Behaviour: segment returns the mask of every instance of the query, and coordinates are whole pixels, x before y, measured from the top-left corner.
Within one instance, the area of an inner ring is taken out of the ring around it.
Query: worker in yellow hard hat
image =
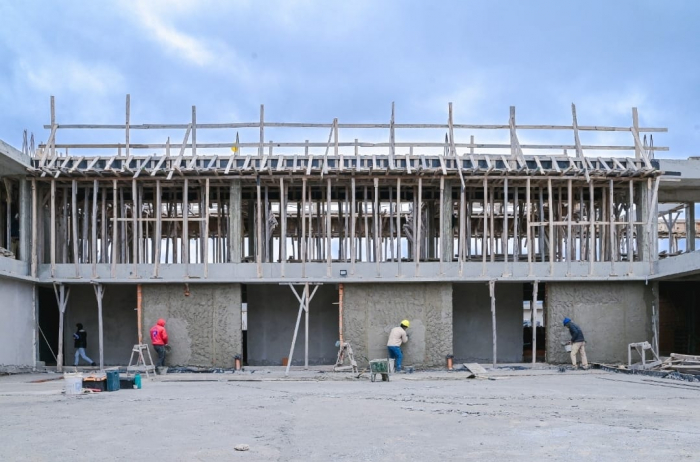
[[[387,344],[389,358],[395,359],[395,368],[396,372],[402,372],[402,361],[403,355],[400,346],[408,341],[408,337],[406,331],[410,326],[409,320],[402,320],[399,327],[394,327],[390,332]]]

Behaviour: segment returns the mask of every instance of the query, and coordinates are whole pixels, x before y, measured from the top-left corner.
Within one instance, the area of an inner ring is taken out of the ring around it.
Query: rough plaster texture
[[[386,344],[389,332],[405,318],[412,323],[407,332],[410,340],[402,346],[405,365],[444,365],[446,355],[452,353],[452,283],[431,283],[429,284],[344,284],[344,338],[351,343],[357,360],[362,364],[366,364],[369,359],[383,358],[387,356]]]
[[[288,357],[299,310],[299,302],[288,285],[254,285],[247,285],[248,317],[248,365],[282,365],[282,358]],[[335,346],[338,336],[338,306],[333,304],[338,302],[338,290],[334,284],[320,286],[310,303],[309,316],[309,364],[335,364],[338,350]],[[305,321],[303,312],[292,360],[292,365],[303,365],[305,338],[304,331]],[[295,286],[296,292],[301,292],[302,286]]]
[[[159,318],[165,318],[171,351],[166,358],[166,365],[221,367],[234,367],[234,356],[242,354],[241,307],[241,289],[239,284],[189,284],[190,295],[185,297],[184,286],[177,284],[142,285],[143,329],[144,341],[149,343],[149,331]],[[156,353],[151,349],[154,359]]]
[[[456,362],[493,362],[493,345],[491,303],[488,284],[453,284],[453,324],[454,346],[453,352]],[[502,362],[522,362],[523,354],[523,284],[496,283],[495,288],[497,340],[497,361]]]
[[[546,296],[545,307],[547,323],[546,335],[547,339],[546,349],[547,361],[551,363],[570,363],[570,357],[562,345],[570,340],[569,330],[563,326],[563,317],[569,317],[582,329],[586,342],[586,351],[589,362],[618,363],[627,363],[627,344],[636,342],[651,341],[651,305],[653,298],[652,287],[641,282],[579,283],[552,283],[546,284]]]
[[[20,281],[0,278],[0,296],[3,300],[0,304],[0,315],[2,320],[0,324],[0,371],[8,366],[31,367],[35,365],[34,347],[36,338],[35,323],[34,289],[33,284]]]
[[[136,306],[136,285],[104,285],[103,303],[102,307],[103,315],[104,360],[106,366],[121,365],[128,364],[133,345],[138,343],[138,333]],[[99,364],[99,328],[97,299],[92,285],[71,285],[69,298],[64,320],[64,365],[74,365],[75,352],[73,334],[76,330],[76,323],[82,323],[88,335],[88,346],[86,350],[87,355],[94,361]],[[86,365],[81,357],[79,365]]]

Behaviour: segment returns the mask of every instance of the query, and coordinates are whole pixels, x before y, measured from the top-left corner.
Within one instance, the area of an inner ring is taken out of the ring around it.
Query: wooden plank
[[[256,255],[257,277],[261,279],[263,275],[262,266],[262,254],[263,250],[262,229],[262,208],[261,185],[258,177],[256,188],[257,194],[257,209],[256,214],[257,218],[256,225],[256,237],[257,235],[256,244]]]
[[[486,274],[486,262],[488,237],[489,233],[488,228],[488,218],[489,214],[487,210],[488,210],[488,180],[485,176],[483,179],[483,219],[482,242],[482,275]]]

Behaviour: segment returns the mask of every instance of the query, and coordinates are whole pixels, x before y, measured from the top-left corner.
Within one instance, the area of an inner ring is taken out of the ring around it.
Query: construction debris
[[[612,365],[598,364],[594,366],[606,371],[648,375],[657,377],[694,382],[700,382],[700,356],[671,353],[670,357],[644,364],[640,363],[628,365],[622,365],[616,366]]]
[[[487,371],[478,363],[464,363],[463,365],[466,370],[470,372],[469,378],[486,378]]]
[[[0,256],[7,257],[14,259],[15,258],[15,254],[9,250],[3,247],[0,247]]]

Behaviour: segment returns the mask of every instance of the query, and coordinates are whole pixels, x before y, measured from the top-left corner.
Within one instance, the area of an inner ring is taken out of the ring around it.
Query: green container
[[[107,381],[107,391],[116,391],[120,390],[120,385],[119,370],[113,371],[106,371]]]
[[[389,372],[388,361],[385,359],[377,359],[369,361],[371,373],[377,373],[388,374]]]
[[[139,373],[136,373],[134,379],[134,384],[135,384],[137,389],[141,389],[142,388],[142,384],[141,377]]]

